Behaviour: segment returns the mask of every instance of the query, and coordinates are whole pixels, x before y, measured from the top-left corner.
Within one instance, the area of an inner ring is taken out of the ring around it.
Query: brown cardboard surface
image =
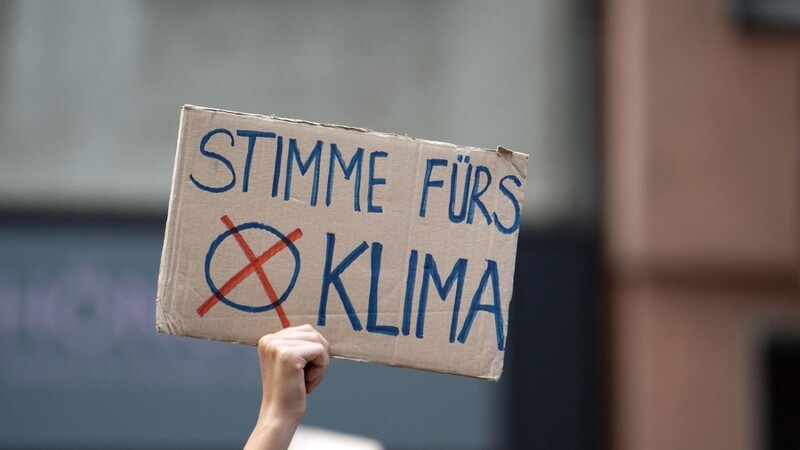
[[[330,342],[333,356],[497,380],[502,369],[528,155],[501,149],[493,150],[465,147],[354,128],[188,106],[183,107],[158,287],[156,320],[158,331],[175,335],[253,344],[259,337],[288,325],[313,324]]]

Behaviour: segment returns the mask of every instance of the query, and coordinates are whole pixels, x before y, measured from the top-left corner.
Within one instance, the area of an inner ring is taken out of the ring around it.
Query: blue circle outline
[[[293,289],[299,274],[301,262],[299,252],[294,243],[276,229],[268,225],[258,222],[249,222],[237,226],[232,230],[227,230],[219,235],[211,244],[207,253],[205,260],[205,274],[207,283],[212,293],[216,293],[219,300],[231,307],[249,313],[255,313],[269,311],[273,309],[284,302]],[[274,304],[270,301],[267,305],[261,306],[252,306],[242,305],[235,302],[220,294],[216,286],[211,277],[210,270],[211,261],[217,249],[221,243],[235,232],[240,232],[249,229],[260,229],[268,232],[279,238],[287,247],[291,252],[295,260],[295,270],[288,286]]]

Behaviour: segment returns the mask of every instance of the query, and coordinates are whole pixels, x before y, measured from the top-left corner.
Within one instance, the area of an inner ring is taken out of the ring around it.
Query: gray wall
[[[0,206],[164,208],[168,195],[180,107],[184,103],[358,126],[441,141],[492,148],[499,145],[531,154],[524,210],[526,225],[587,219],[591,205],[591,159],[589,153],[589,61],[585,56],[590,28],[586,24],[585,0],[355,2],[327,1],[177,2],[97,1],[44,2],[34,1],[0,1]]]

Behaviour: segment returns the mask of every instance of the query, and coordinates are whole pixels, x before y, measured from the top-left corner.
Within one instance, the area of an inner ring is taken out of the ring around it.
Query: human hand
[[[309,324],[285,329],[278,332],[263,336],[258,343],[258,349],[262,380],[262,402],[256,426],[245,448],[260,449],[283,449],[287,448],[298,425],[306,410],[307,396],[320,384],[329,361],[329,342]]]

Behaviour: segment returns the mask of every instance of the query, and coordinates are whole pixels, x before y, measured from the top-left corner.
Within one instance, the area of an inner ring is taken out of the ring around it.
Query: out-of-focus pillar
[[[718,0],[605,0],[602,9],[603,49],[602,54],[603,98],[600,116],[603,140],[603,228],[608,280],[609,425],[612,448],[627,450],[658,449],[748,449],[763,446],[757,339],[772,327],[800,323],[800,289],[798,285],[800,243],[800,34],[748,33],[741,30],[726,10],[727,2]]]

